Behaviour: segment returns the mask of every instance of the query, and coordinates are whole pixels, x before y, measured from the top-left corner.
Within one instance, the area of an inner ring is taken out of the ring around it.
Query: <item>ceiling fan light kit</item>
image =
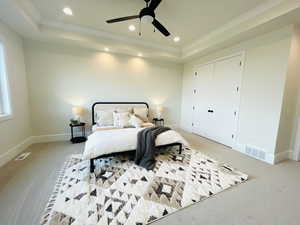
[[[140,22],[144,24],[148,24],[152,23],[154,27],[158,30],[165,36],[170,36],[170,34],[168,30],[156,19],[155,11],[157,7],[158,7],[162,0],[145,0],[146,4],[146,7],[142,9],[138,15],[131,16],[118,18],[105,21],[108,23],[113,23],[125,21],[135,19],[140,19]],[[149,3],[150,1],[150,5]]]
[[[154,10],[153,10],[148,7],[144,8],[143,8],[140,13],[139,16],[140,19],[142,23],[152,23],[154,21],[155,15]]]
[[[146,15],[141,18],[141,23],[145,24],[149,24],[153,22],[154,20],[154,18],[152,16]]]

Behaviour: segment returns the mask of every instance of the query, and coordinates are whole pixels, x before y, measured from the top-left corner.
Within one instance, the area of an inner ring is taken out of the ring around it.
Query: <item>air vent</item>
[[[247,145],[246,145],[245,149],[245,153],[248,155],[253,157],[257,159],[264,160],[266,159],[266,154],[263,150],[253,146]]]
[[[23,160],[24,160],[32,153],[30,152],[26,152],[21,154],[15,158],[16,161]]]

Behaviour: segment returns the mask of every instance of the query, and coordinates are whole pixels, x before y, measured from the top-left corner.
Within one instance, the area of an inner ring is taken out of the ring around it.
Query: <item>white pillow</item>
[[[131,113],[132,113],[133,109],[130,107],[120,107],[116,108],[117,109],[113,111],[120,113],[126,112]]]
[[[138,108],[134,108],[133,110],[135,115],[141,119],[145,122],[146,122],[150,121],[148,119],[148,108],[144,107],[140,107]]]
[[[113,112],[113,116],[114,124],[115,127],[119,127],[122,128],[130,126],[129,120],[130,120],[129,112],[123,112],[121,113]]]
[[[130,116],[129,124],[136,128],[138,128],[142,127],[142,125],[144,122],[139,118],[133,114]]]
[[[108,111],[96,111],[96,121],[97,125],[102,127],[103,126],[112,126],[114,122],[113,117],[113,111],[106,110]]]

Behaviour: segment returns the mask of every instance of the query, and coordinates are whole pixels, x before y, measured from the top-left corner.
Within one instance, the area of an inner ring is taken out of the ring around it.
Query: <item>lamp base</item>
[[[72,137],[70,141],[74,144],[77,143],[81,143],[86,141],[88,139],[85,137],[74,137],[73,139]]]
[[[161,119],[162,117],[161,113],[157,113],[156,117],[157,119]]]

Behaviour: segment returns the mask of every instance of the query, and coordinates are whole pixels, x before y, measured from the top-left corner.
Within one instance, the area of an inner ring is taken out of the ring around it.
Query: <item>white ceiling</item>
[[[167,27],[172,35],[177,35],[181,37],[181,41],[177,45],[181,46],[188,44],[206,34],[223,25],[238,16],[254,8],[266,0],[228,0],[224,1],[216,0],[163,0],[156,11],[156,16],[159,21]],[[99,30],[112,32],[114,34],[138,38],[138,29],[135,32],[131,32],[127,29],[130,24],[134,24],[138,28],[139,24],[138,19],[114,24],[108,24],[104,21],[108,19],[132,15],[137,15],[141,9],[146,6],[144,0],[31,0],[39,11],[43,20],[48,21],[60,21],[69,24],[74,24]],[[142,35],[141,39],[155,42],[160,44],[175,45],[171,37],[167,38],[163,36],[158,32],[154,33],[152,25],[142,24]],[[62,10],[65,6],[69,6],[73,10],[74,16],[67,16],[63,14]]]
[[[138,20],[111,24],[105,24],[107,19],[137,14],[145,4],[143,0],[0,0],[0,19],[24,37],[36,40],[61,42],[67,44],[103,51],[105,47],[109,47],[112,52],[127,54],[136,56],[139,52],[143,53],[144,57],[155,58],[178,62],[184,62],[194,57],[208,53],[213,50],[225,47],[229,44],[290,24],[300,22],[300,0],[228,0],[224,1],[216,0],[162,0],[161,4],[156,11],[156,18],[169,29],[172,35],[169,39],[161,35],[157,30],[154,34],[152,25],[142,24],[142,36],[138,37],[138,30],[130,32],[127,25],[134,24],[138,29]],[[73,11],[74,16],[66,16],[61,10],[68,5]],[[181,36],[181,40],[178,44],[173,42],[173,36]]]

